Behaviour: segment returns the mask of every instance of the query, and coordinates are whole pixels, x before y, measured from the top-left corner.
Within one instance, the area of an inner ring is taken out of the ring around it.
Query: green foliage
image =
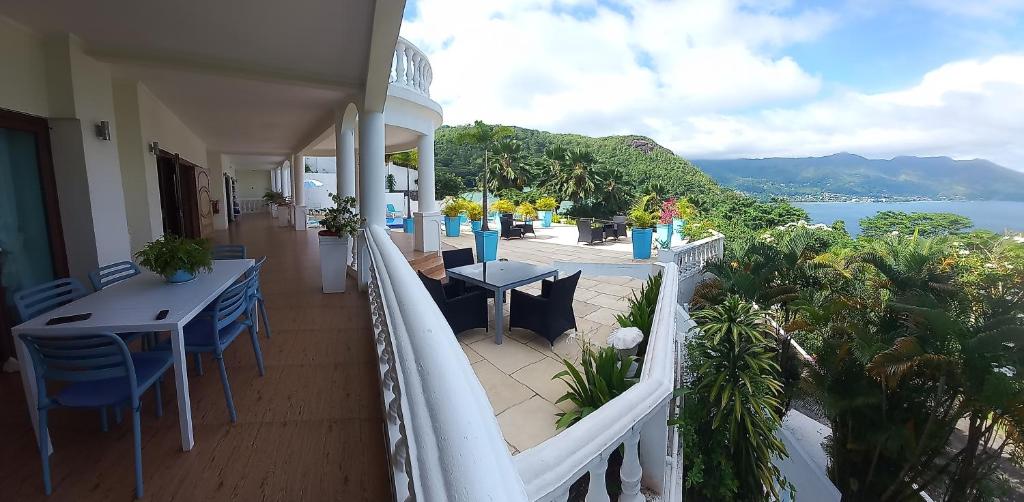
[[[496,212],[501,214],[508,213],[512,213],[516,210],[516,205],[511,201],[507,199],[501,199],[491,204],[490,205],[490,209]]]
[[[435,172],[435,196],[440,199],[458,196],[465,192],[466,188],[462,179],[455,175],[451,170],[443,168],[438,168]]]
[[[454,197],[449,199],[448,199],[441,209],[442,215],[449,217],[455,217],[460,215],[464,211],[468,211],[468,208],[471,203],[466,199],[459,197]]]
[[[312,173],[314,172],[311,165],[307,163],[305,164],[304,165],[304,172],[307,173]]]
[[[285,203],[286,199],[283,193],[278,191],[274,191],[266,191],[263,196],[263,200],[268,204],[272,204],[281,205]]]
[[[660,272],[647,280],[638,293],[634,292],[628,302],[628,309],[626,314],[616,314],[616,320],[621,327],[636,327],[642,332],[643,338],[638,347],[638,354],[645,354],[648,341],[650,335],[662,283],[662,274]]]
[[[916,234],[922,237],[931,237],[961,233],[974,225],[969,218],[951,213],[907,213],[895,211],[881,211],[874,216],[860,219],[861,235],[870,238],[879,238],[895,232],[902,235],[912,235]]]
[[[388,192],[394,192],[396,185],[396,179],[394,175],[389,173],[385,178],[385,187]]]
[[[631,357],[621,361],[612,347],[597,348],[585,343],[582,347],[582,356],[580,369],[576,368],[571,361],[562,360],[566,369],[556,374],[552,379],[560,379],[570,388],[555,404],[569,400],[576,406],[574,410],[557,414],[556,428],[563,429],[574,424],[624,392],[635,383],[636,379],[629,377],[629,371],[635,359]]]
[[[629,220],[635,228],[653,228],[659,217],[657,213],[651,208],[651,202],[655,198],[651,195],[647,195],[638,199],[629,213]]]
[[[517,214],[521,217],[525,219],[535,219],[538,213],[534,206],[528,202],[524,202],[515,207],[515,214]]]
[[[707,220],[700,218],[687,218],[686,222],[681,231],[680,236],[691,240],[692,241],[697,241],[712,236],[714,231],[713,225]]]
[[[540,198],[536,202],[536,209],[544,211],[550,211],[554,210],[557,206],[557,201],[552,197],[545,196]]]
[[[323,210],[324,216],[319,222],[325,230],[339,236],[354,236],[364,221],[355,210],[357,206],[357,200],[353,197],[342,197],[338,194],[331,193],[329,194],[335,206]]]
[[[212,252],[210,242],[204,239],[188,239],[169,234],[165,234],[164,236],[148,243],[134,255],[140,265],[160,275],[167,277],[180,270],[194,275],[202,271],[208,272],[212,270]]]
[[[472,202],[467,202],[466,209],[468,216],[471,221],[481,221],[483,217],[483,209],[481,204]]]
[[[772,461],[789,455],[776,433],[781,424],[783,394],[775,354],[777,345],[773,331],[766,321],[765,314],[735,295],[729,295],[722,303],[694,313],[693,317],[700,328],[688,345],[689,362],[688,369],[693,378],[684,390],[686,403],[681,420],[676,423],[681,426],[687,463],[686,486],[689,494],[712,500],[775,500],[779,498],[778,487],[791,488]]]
[[[685,219],[689,221],[697,216],[697,209],[687,198],[683,197],[676,202],[676,211],[677,217]]]
[[[390,154],[387,159],[394,164],[400,166],[415,169],[418,167],[418,149]]]

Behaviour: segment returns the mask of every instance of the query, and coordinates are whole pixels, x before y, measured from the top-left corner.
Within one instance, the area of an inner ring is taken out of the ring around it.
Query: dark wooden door
[[[163,227],[163,233],[173,235],[184,236],[184,218],[179,187],[179,174],[176,160],[174,155],[161,151],[157,161],[159,186]]]

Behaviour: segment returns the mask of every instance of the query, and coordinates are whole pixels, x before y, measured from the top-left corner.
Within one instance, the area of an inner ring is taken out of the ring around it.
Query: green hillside
[[[713,223],[716,228],[727,234],[745,232],[788,223],[807,216],[802,210],[781,201],[761,202],[721,186],[690,162],[646,137],[633,135],[601,137],[597,138],[573,134],[559,134],[516,127],[512,127],[514,139],[522,144],[524,156],[523,164],[531,169],[530,186],[541,186],[550,173],[545,171],[543,154],[546,148],[557,145],[569,148],[579,147],[589,150],[597,160],[596,168],[604,171],[613,170],[620,172],[622,181],[620,188],[630,201],[643,194],[654,192],[662,199],[673,197],[687,197],[701,211],[702,217]],[[470,126],[443,126],[435,134],[435,163],[439,168],[446,169],[463,179],[467,187],[476,187],[482,164],[479,149],[461,144],[458,140],[459,133]],[[593,206],[594,215],[603,216],[601,207]]]

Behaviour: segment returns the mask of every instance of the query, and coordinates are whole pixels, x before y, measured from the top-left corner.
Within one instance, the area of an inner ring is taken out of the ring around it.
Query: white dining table
[[[194,280],[185,283],[173,284],[166,282],[163,277],[147,271],[41,315],[12,328],[27,404],[37,436],[49,431],[38,431],[36,378],[28,350],[17,335],[24,333],[42,335],[79,335],[97,333],[170,332],[182,449],[186,451],[193,449],[194,441],[183,338],[183,327],[255,264],[253,259],[215,260],[211,272],[198,274]],[[51,318],[91,312],[90,319],[63,324],[45,325]],[[162,321],[156,319],[159,312],[165,309],[170,312]]]

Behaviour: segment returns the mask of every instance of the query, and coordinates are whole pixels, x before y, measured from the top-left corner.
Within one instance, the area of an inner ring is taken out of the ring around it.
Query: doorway
[[[162,217],[164,233],[189,238],[202,238],[211,234],[213,229],[212,216],[212,205],[210,197],[209,174],[207,170],[176,155],[160,149],[157,162]]]
[[[14,354],[9,328],[19,321],[14,314],[12,297],[14,292],[62,277],[66,277],[68,273],[67,261],[59,212],[56,186],[51,155],[48,124],[46,119],[0,109],[0,363]]]

